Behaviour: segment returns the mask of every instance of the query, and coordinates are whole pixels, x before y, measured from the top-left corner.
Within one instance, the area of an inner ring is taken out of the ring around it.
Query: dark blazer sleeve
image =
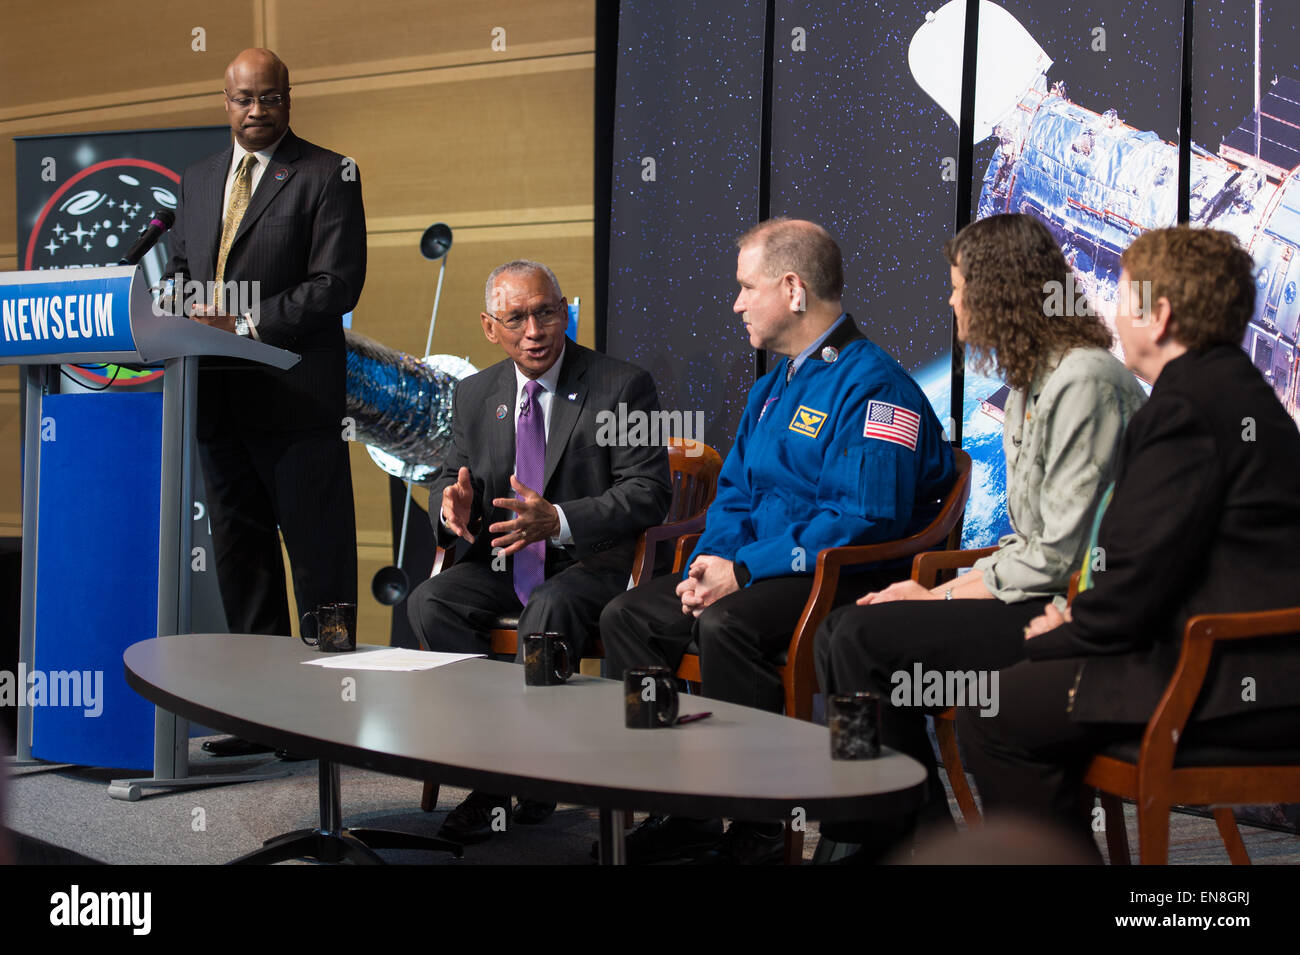
[[[609,487],[602,494],[569,500],[555,500],[551,502],[564,510],[573,539],[573,547],[578,560],[607,548],[611,543],[633,538],[646,528],[660,523],[666,515],[671,499],[666,449],[661,445],[644,445],[636,448],[617,445],[610,449]],[[635,369],[609,404],[609,409],[625,404],[629,412],[640,411],[650,414],[659,410],[659,403],[653,379],[645,370]],[[580,463],[566,460],[566,467],[577,467]]]
[[[475,475],[468,451],[471,439],[467,435],[466,418],[461,409],[466,399],[467,387],[459,384],[453,392],[452,445],[439,476],[430,487],[429,500],[429,515],[437,545],[444,548],[452,546],[459,538],[444,527],[440,518],[442,496],[445,488],[456,482],[461,467],[471,468],[471,482],[476,490],[472,506],[469,526],[472,531],[481,520],[483,485],[481,477]],[[474,384],[467,386],[473,391]]]
[[[176,277],[178,273],[183,277],[190,275],[186,237],[187,215],[178,214],[173,227],[167,235],[170,257],[163,274],[163,279]],[[187,209],[190,205],[186,200],[187,188],[191,188],[194,176],[191,170],[187,169],[182,175],[179,191],[178,211]],[[181,301],[184,289],[177,287],[175,291],[177,302]]]
[[[1095,586],[1077,596],[1071,607],[1073,621],[1027,641],[1026,652],[1031,659],[1120,654],[1149,647],[1154,641],[1167,638],[1179,622],[1177,611],[1202,575],[1217,527],[1227,487],[1211,424],[1191,403],[1178,395],[1154,398],[1131,422],[1122,468],[1097,538],[1105,568],[1095,574]]]
[[[261,300],[257,329],[259,338],[271,345],[290,345],[316,332],[321,321],[337,322],[337,317],[355,308],[360,297],[366,272],[366,225],[359,172],[355,166],[343,167],[327,160],[311,170],[315,193],[310,221],[297,226],[309,232],[309,251],[304,275],[301,281]]]

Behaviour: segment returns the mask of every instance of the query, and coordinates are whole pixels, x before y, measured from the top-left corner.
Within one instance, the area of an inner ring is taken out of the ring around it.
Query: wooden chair
[[[956,709],[951,707],[934,718],[934,725],[941,758],[964,820],[969,828],[980,825],[982,820],[964,772],[958,747],[955,730]],[[996,546],[977,549],[922,553],[913,558],[912,580],[929,589],[937,586],[941,579],[950,579],[958,569],[971,566],[978,560],[997,551]]]
[[[1140,864],[1167,864],[1170,810],[1175,805],[1209,806],[1232,864],[1250,864],[1231,806],[1300,802],[1300,753],[1293,748],[1273,755],[1282,759],[1264,766],[1258,763],[1268,752],[1192,746],[1177,747],[1208,670],[1215,642],[1300,633],[1300,607],[1266,612],[1201,615],[1187,621],[1179,664],[1141,740],[1111,744],[1091,760],[1083,785],[1097,790],[1105,815],[1108,853],[1113,866],[1131,863],[1122,799],[1134,800],[1138,809]],[[955,708],[948,709],[934,721],[944,767],[967,826],[978,826],[982,821],[965,776],[955,734]],[[928,587],[936,586],[939,573],[970,565],[997,548],[923,554],[914,558],[913,579]],[[1067,599],[1072,603],[1079,587],[1079,572],[1071,576]]]
[[[954,706],[935,716],[934,725],[941,758],[963,818],[969,828],[982,824],[982,818],[968,783],[960,756],[955,730],[956,710]],[[937,586],[941,579],[950,579],[958,569],[971,566],[978,560],[995,552],[997,546],[983,548],[919,554],[913,560],[912,579],[928,589]],[[1079,585],[1079,573],[1075,572],[1071,577],[1066,600],[1072,601]]]
[[[970,491],[971,461],[966,452],[954,448],[955,482],[943,500],[940,512],[926,528],[907,538],[874,544],[829,548],[819,552],[811,591],[785,653],[778,663],[785,692],[785,713],[796,718],[811,719],[813,697],[817,690],[813,650],[815,632],[831,610],[842,569],[847,566],[895,560],[913,555],[949,541],[960,523]],[[687,652],[679,667],[677,677],[696,683],[701,681],[698,652]],[[676,573],[686,566],[686,556],[698,540],[698,535],[679,537],[675,565]]]
[[[1209,806],[1232,864],[1250,864],[1231,806],[1300,802],[1300,751],[1295,747],[1266,751],[1180,744],[1210,666],[1216,644],[1288,634],[1300,642],[1300,607],[1260,612],[1199,615],[1186,622],[1178,665],[1139,743],[1135,741],[1112,744],[1093,757],[1085,776],[1085,785],[1098,789],[1108,821],[1106,831],[1111,864],[1130,863],[1121,797],[1136,801],[1141,865],[1167,865],[1170,809],[1175,805]]]
[[[953,546],[970,492],[971,460],[966,452],[954,448],[955,482],[943,499],[939,513],[926,528],[906,538],[874,544],[829,548],[819,552],[811,591],[784,655],[777,662],[784,689],[786,714],[799,719],[811,720],[813,698],[817,690],[814,656],[814,635],[832,608],[841,572],[844,567],[900,559],[943,544]],[[693,683],[701,683],[699,652],[686,652],[679,666],[676,676]],[[699,538],[698,534],[679,536],[674,561],[674,571],[680,573]],[[798,864],[802,859],[803,833],[786,828],[786,864]]]
[[[667,444],[672,494],[669,510],[662,524],[646,529],[638,538],[631,571],[629,589],[652,577],[658,544],[703,530],[707,508],[714,498],[722,461],[717,451],[704,443],[691,439],[669,438]],[[518,648],[518,632],[519,614],[501,614],[490,632],[491,654],[516,655]],[[426,781],[421,800],[422,811],[430,812],[436,807],[439,784]],[[431,577],[452,565],[453,557],[447,549],[437,547]],[[603,657],[603,648],[598,639],[592,649],[597,657]]]

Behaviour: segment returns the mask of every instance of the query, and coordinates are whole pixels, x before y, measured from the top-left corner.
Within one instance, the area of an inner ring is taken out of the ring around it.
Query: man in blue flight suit
[[[724,463],[702,537],[682,578],[659,578],[613,599],[600,617],[609,677],[621,679],[626,668],[657,664],[676,669],[688,644],[698,642],[703,695],[776,712],[783,710],[783,689],[773,661],[786,646],[808,596],[818,553],[825,548],[890,540],[913,534],[932,520],[954,479],[953,455],[924,393],[895,360],[865,337],[841,306],[843,278],[841,251],[827,231],[811,221],[772,219],[752,228],[737,240],[739,294],[732,309],[742,316],[752,347],[788,356],[752,388],[733,448]],[[773,861],[781,858],[781,824],[734,821],[721,841],[721,822],[652,816],[627,838],[630,861],[655,861],[710,847],[720,861]],[[882,581],[905,577],[908,569],[894,567],[853,575],[840,583],[838,603],[847,602]]]

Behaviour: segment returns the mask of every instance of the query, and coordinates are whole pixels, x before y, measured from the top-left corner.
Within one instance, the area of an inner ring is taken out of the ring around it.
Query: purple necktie
[[[543,389],[538,381],[530,381],[525,384],[525,396],[522,401],[517,422],[515,471],[518,481],[539,494],[543,493],[545,458],[545,427],[543,414],[537,396]],[[530,593],[544,580],[546,541],[536,541],[514,554],[513,567],[515,591],[521,602],[526,604]]]

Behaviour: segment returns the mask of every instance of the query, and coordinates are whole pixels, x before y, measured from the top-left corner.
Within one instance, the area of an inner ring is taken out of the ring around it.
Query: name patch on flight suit
[[[812,438],[816,438],[827,417],[826,413],[822,412],[800,405],[797,409],[788,429]]]

